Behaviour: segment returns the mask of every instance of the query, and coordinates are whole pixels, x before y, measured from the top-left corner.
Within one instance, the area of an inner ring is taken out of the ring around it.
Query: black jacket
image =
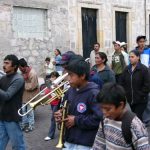
[[[92,146],[94,142],[95,137],[99,126],[100,120],[102,120],[102,113],[100,110],[99,105],[95,104],[96,99],[96,95],[97,95],[99,91],[98,87],[95,83],[89,82],[85,87],[79,90],[73,89],[75,88],[70,88],[67,92],[65,97],[63,98],[69,101],[69,107],[68,114],[70,115],[74,115],[75,117],[75,126],[71,127],[71,128],[66,130],[65,138],[65,142],[66,141],[70,143],[86,146]]]
[[[24,89],[24,81],[23,77],[19,74],[17,73],[13,73],[15,74],[7,75],[3,76],[0,80],[0,121],[8,121],[19,122],[21,118],[18,114],[18,109],[21,107],[22,103],[22,97]]]
[[[132,73],[131,69],[131,65],[127,66],[124,71],[122,75],[121,82],[120,84],[123,86],[126,92],[127,100],[131,106],[132,103],[133,104],[146,103],[147,101],[148,94],[150,90],[150,77],[148,72],[148,68],[142,64],[140,62]]]

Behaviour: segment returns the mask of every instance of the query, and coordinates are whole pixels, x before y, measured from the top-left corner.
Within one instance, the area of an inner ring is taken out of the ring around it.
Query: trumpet
[[[58,144],[57,143],[56,148],[63,148],[64,146],[63,137],[65,133],[65,125],[63,120],[64,120],[68,113],[68,105],[69,107],[68,102],[66,99],[63,106],[62,119],[62,123],[61,124],[59,137]]]
[[[68,85],[65,89],[64,86],[65,85],[69,84],[69,82],[67,81],[65,82],[63,82],[55,88],[54,87],[53,85],[53,90],[49,93],[45,95],[39,99],[35,101],[34,102],[35,98],[36,98],[47,89],[47,87],[45,88],[36,95],[29,101],[18,110],[18,114],[23,117],[24,116],[26,115],[38,106],[40,105],[44,105],[50,103],[56,99],[57,98],[59,99],[63,97],[65,92],[69,89],[69,87]],[[63,76],[61,76],[54,81],[53,84],[57,85],[58,84],[67,77],[68,73],[64,74]],[[30,106],[30,108],[27,112],[22,114],[22,110],[24,107],[28,107],[26,106]],[[46,97],[47,99],[50,95],[51,97],[51,98],[47,100]]]

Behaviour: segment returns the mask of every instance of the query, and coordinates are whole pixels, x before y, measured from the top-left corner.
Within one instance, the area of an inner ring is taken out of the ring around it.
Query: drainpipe
[[[146,11],[146,8],[147,2],[148,1],[144,0],[144,13],[145,17],[144,15],[145,19],[145,35],[146,35],[147,28],[146,30],[147,26],[147,25],[146,22],[147,24],[146,17],[147,19],[146,13],[147,15]]]

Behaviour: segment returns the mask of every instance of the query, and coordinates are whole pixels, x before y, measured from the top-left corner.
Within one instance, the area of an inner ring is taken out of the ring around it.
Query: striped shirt
[[[131,145],[127,144],[123,136],[122,131],[122,127],[121,129],[122,122],[120,121],[111,120],[106,118],[105,120],[104,118],[104,128],[102,132],[102,127],[100,123],[99,129],[96,136],[93,147],[93,150],[132,150],[132,149]],[[150,146],[148,143],[148,135],[144,126],[140,120],[136,117],[133,118],[131,125],[132,141],[135,149],[138,150],[150,150]]]

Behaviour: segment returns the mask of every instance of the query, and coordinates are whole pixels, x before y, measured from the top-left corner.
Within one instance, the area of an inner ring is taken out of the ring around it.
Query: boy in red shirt
[[[55,134],[56,124],[54,116],[54,112],[56,112],[57,111],[59,107],[60,99],[56,99],[50,103],[52,111],[51,122],[50,128],[48,134],[48,136],[43,139],[46,141],[53,139]],[[52,82],[59,77],[59,73],[54,71],[54,73],[53,71],[50,75],[50,81]],[[45,95],[52,91],[52,89],[50,88],[48,88],[44,91]],[[51,98],[51,96],[48,97]]]

